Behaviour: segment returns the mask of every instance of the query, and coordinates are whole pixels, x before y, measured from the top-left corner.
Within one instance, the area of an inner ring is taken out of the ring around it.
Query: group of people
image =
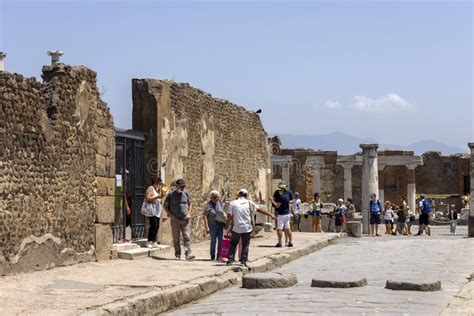
[[[296,223],[298,231],[302,216],[312,217],[312,231],[322,233],[321,218],[323,214],[323,204],[319,193],[314,193],[312,200],[308,202],[311,206],[311,210],[304,215],[302,209],[302,202],[297,192],[293,195],[287,188],[285,182],[280,182],[270,201],[275,210],[275,215],[260,207],[249,199],[249,192],[243,188],[238,191],[236,199],[228,203],[222,201],[219,192],[214,190],[209,193],[209,200],[205,205],[202,214],[204,218],[205,231],[210,237],[210,259],[224,261],[220,256],[225,230],[229,228],[231,235],[230,247],[226,264],[231,265],[235,260],[235,252],[239,246],[240,264],[247,266],[251,232],[255,227],[254,219],[257,211],[276,220],[277,242],[276,247],[282,247],[283,236],[285,236],[285,246],[293,248],[291,222]],[[190,221],[193,211],[191,195],[186,189],[186,184],[183,179],[179,179],[174,182],[170,191],[159,178],[155,178],[147,189],[144,204],[150,204],[154,206],[152,214],[147,213],[149,223],[147,247],[151,248],[158,247],[156,240],[163,208],[170,217],[175,258],[181,261],[181,235],[183,240],[185,260],[194,260],[190,244],[191,234]],[[370,217],[370,235],[379,236],[378,227],[383,219],[385,226],[385,234],[395,234],[412,235],[411,228],[415,221],[415,213],[407,205],[406,201],[401,197],[400,203],[396,205],[387,200],[382,204],[374,192],[368,205]],[[347,217],[352,218],[355,211],[353,201],[349,198],[345,203],[343,199],[338,199],[336,205],[333,210],[324,214],[334,218],[336,232],[341,232]],[[421,194],[418,206],[420,227],[417,236],[425,232],[430,236],[429,215],[432,210],[430,202]],[[452,234],[455,234],[457,213],[452,207],[449,214]]]

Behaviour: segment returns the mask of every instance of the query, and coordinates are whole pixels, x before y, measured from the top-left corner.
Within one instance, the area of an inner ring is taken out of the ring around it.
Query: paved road
[[[467,277],[474,272],[474,240],[463,237],[467,235],[466,227],[458,227],[459,236],[449,236],[447,228],[435,228],[433,236],[410,237],[404,236],[365,237],[361,239],[348,239],[290,263],[277,271],[294,273],[300,282],[294,287],[285,289],[249,290],[236,287],[230,288],[201,301],[184,307],[169,314],[172,315],[205,314],[244,315],[297,314],[363,315],[438,315],[448,304],[467,281]],[[442,283],[442,292],[422,292],[392,291],[384,288],[386,280],[399,278],[422,279],[439,278]],[[368,283],[367,287],[348,289],[328,289],[310,288],[310,282],[313,277],[329,277],[334,276],[343,277],[353,275],[367,276]]]

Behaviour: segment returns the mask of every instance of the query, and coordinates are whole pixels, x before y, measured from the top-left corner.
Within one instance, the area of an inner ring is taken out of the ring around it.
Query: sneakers
[[[288,243],[287,247],[293,247],[293,245],[290,241],[290,243]]]
[[[277,243],[275,246],[275,247],[280,248],[282,247],[281,243]]]
[[[241,262],[241,265],[245,267],[249,267],[248,266],[246,261],[242,261],[244,262]]]
[[[146,248],[153,248],[152,243],[151,242],[147,242],[146,244]]]
[[[181,260],[181,256],[179,255],[175,255],[175,259],[177,260]]]
[[[152,242],[154,243],[151,243],[152,248],[159,248],[159,246],[157,242]]]
[[[185,256],[186,260],[192,260],[196,257],[194,255],[190,254],[189,254]]]
[[[232,265],[233,261],[229,260],[226,262],[227,267],[228,266]]]

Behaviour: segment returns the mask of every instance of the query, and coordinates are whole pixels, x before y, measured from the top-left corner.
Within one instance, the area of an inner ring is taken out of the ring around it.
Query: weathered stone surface
[[[109,224],[114,222],[114,198],[113,196],[109,196],[103,197],[99,196],[101,197],[96,197],[96,204],[97,202],[96,211],[96,223]]]
[[[422,280],[418,281],[414,280],[407,280],[401,281],[387,280],[385,288],[393,290],[414,291],[424,291],[422,292],[431,291],[437,291],[441,290],[441,280]]]
[[[44,269],[94,259],[93,255],[96,233],[94,225],[97,207],[96,196],[113,194],[108,178],[114,178],[110,173],[115,164],[112,160],[114,147],[109,145],[114,142],[114,124],[107,105],[100,100],[96,84],[96,73],[86,68],[58,64],[57,66],[44,68],[42,84],[35,79],[5,72],[0,72],[0,179],[0,254],[5,260],[0,261],[1,274]],[[104,141],[107,145],[103,152],[107,158],[101,180],[96,180],[97,172],[96,160],[99,132],[104,133]],[[49,234],[61,242],[29,243],[25,249],[21,244],[30,237],[40,238]],[[104,218],[102,211],[98,219],[103,222],[110,222],[110,213]],[[102,120],[99,128],[98,117]]]
[[[348,236],[357,238],[361,238],[362,234],[362,223],[357,221],[348,221],[346,224],[346,228]]]
[[[311,287],[330,288],[343,288],[362,287],[367,285],[367,280],[365,277],[359,278],[355,277],[345,278],[337,277],[339,278],[329,279],[318,279],[320,278],[315,279],[313,278],[311,283]]]
[[[96,179],[97,183],[97,194],[100,196],[114,196],[115,184],[114,178],[101,177],[97,177]]]
[[[292,274],[288,274],[276,272],[271,272],[267,273],[254,273],[245,275],[242,280],[242,288],[253,289],[278,288],[284,288],[294,286],[297,282],[296,277]]]
[[[112,248],[112,231],[109,225],[99,224],[95,224],[95,239],[96,257],[97,261],[101,261],[110,260]]]

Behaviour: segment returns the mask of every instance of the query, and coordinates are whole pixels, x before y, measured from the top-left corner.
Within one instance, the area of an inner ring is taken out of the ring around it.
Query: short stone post
[[[64,53],[61,51],[48,51],[47,53],[50,57],[51,55],[51,66],[54,66],[59,63],[60,59],[60,58]]]
[[[369,209],[370,195],[373,193],[378,194],[379,185],[378,184],[378,163],[377,154],[378,144],[361,144],[363,159],[362,166],[362,202],[363,224],[363,233],[368,235],[369,231]]]
[[[6,53],[2,52],[0,52],[0,71],[3,72],[4,70],[4,62],[7,55]]]
[[[474,237],[474,201],[472,200],[474,196],[474,142],[473,144],[472,142],[467,145],[469,146],[471,151],[470,164],[470,191],[471,195],[470,208],[468,220],[468,237]]]
[[[282,165],[282,181],[284,181],[287,186],[288,191],[290,188],[290,162],[283,162]]]

